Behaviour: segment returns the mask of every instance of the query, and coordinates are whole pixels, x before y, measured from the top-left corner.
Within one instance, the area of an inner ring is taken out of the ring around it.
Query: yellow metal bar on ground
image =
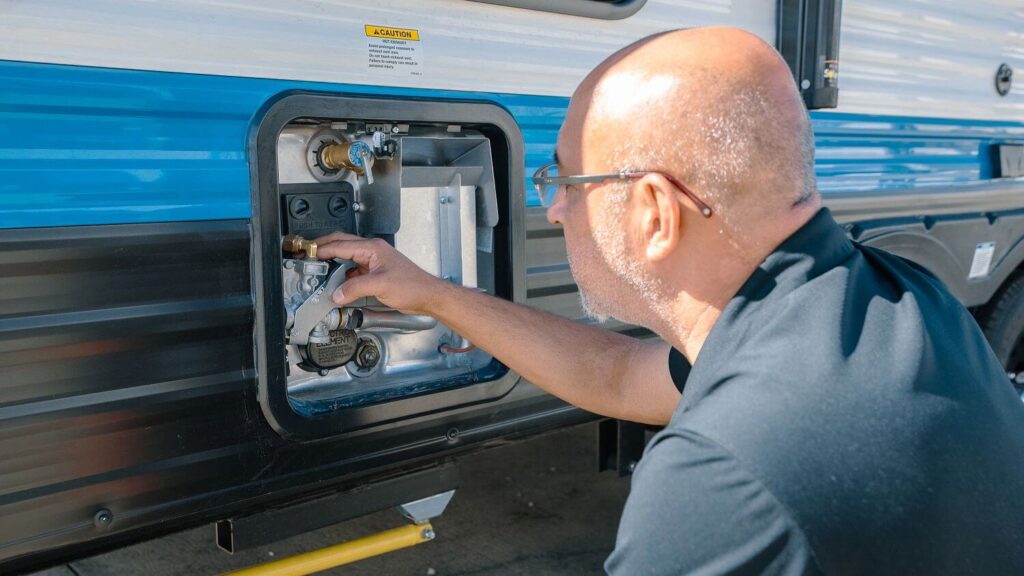
[[[223,576],[303,576],[419,544],[434,539],[434,533],[431,523],[427,523],[405,526],[302,554],[228,573]]]

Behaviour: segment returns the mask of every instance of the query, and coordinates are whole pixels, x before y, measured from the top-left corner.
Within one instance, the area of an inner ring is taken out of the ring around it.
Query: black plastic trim
[[[840,25],[842,8],[840,0],[778,0],[777,17],[777,48],[791,69],[799,91],[808,109],[835,108],[838,104],[838,76]]]
[[[498,399],[512,390],[520,377],[510,371],[494,381],[361,407],[346,408],[311,417],[297,413],[288,401],[284,355],[268,354],[267,350],[282,350],[285,320],[281,299],[280,236],[277,160],[277,136],[287,124],[298,118],[351,118],[413,123],[450,123],[479,130],[491,139],[495,157],[496,185],[507,188],[506,203],[495,233],[495,253],[505,253],[497,260],[506,262],[496,273],[497,295],[518,302],[526,301],[524,254],[525,245],[524,178],[522,171],[512,169],[524,165],[523,139],[514,118],[500,105],[485,101],[431,101],[365,95],[288,91],[270,100],[256,116],[251,128],[249,141],[253,208],[253,280],[256,314],[255,345],[258,380],[258,401],[267,420],[278,433],[286,437],[317,438]]]
[[[253,320],[249,264],[249,224],[243,220],[82,226],[0,230],[0,462],[14,462],[24,454],[35,455],[0,475],[0,574],[17,570],[18,555],[32,554],[60,544],[109,536],[131,526],[137,513],[170,494],[160,487],[175,485],[175,472],[182,469],[193,487],[208,487],[248,468],[237,456],[253,442],[245,401],[256,395],[250,332]]]
[[[855,238],[867,245],[877,247],[906,258],[927,269],[940,280],[963,305],[971,307],[987,303],[1011,274],[1024,262],[1024,209],[1004,212],[917,218],[905,218],[859,222],[851,230]],[[977,245],[989,242],[996,244],[989,273],[977,278],[968,278]]]
[[[559,0],[555,2],[548,0],[470,0],[476,2],[576,16],[599,19],[614,20],[624,19],[638,12],[645,4],[647,0]]]
[[[848,222],[884,218],[965,214],[975,214],[1019,209],[1024,207],[1024,181],[1000,181],[996,180],[948,187],[934,187],[898,190],[878,190],[822,193],[822,199],[839,222]]]

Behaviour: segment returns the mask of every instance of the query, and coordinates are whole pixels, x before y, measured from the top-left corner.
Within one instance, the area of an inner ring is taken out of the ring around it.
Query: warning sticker
[[[989,273],[993,257],[995,246],[995,242],[977,243],[974,253],[968,278],[973,279],[987,276]]]
[[[368,70],[399,75],[408,75],[417,76],[422,75],[423,56],[421,39],[418,30],[371,25],[364,25],[367,40]]]

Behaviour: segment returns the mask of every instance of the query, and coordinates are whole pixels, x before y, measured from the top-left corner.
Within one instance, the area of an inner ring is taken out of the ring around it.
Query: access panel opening
[[[354,263],[316,258],[316,239],[335,231],[385,240],[426,271],[448,282],[513,300],[522,291],[513,258],[522,239],[522,174],[512,175],[510,161],[521,167],[521,141],[512,119],[502,109],[489,104],[376,101],[361,98],[290,95],[271,106],[256,137],[260,270],[257,318],[257,350],[260,362],[260,402],[269,421],[284,434],[320,436],[499,398],[512,388],[516,378],[500,362],[433,318],[400,313],[369,297],[339,308],[329,299]]]

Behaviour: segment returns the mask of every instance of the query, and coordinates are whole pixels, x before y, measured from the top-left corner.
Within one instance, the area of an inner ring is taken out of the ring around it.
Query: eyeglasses
[[[659,174],[664,177],[694,202],[704,217],[709,217],[713,214],[711,208],[674,177],[666,173],[657,171],[637,170],[623,171],[616,173],[593,175],[557,176],[557,162],[553,162],[539,168],[532,177],[532,181],[540,198],[542,206],[549,207],[553,204],[558,191],[562,186],[591,183],[598,183],[610,180],[628,180],[641,177],[647,174]]]

